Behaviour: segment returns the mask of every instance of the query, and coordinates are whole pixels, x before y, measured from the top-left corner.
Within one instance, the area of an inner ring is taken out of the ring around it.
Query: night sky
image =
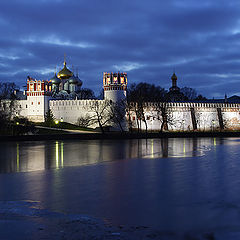
[[[210,98],[223,98],[225,93],[229,96],[236,94],[240,96],[240,0],[200,0],[170,0],[166,1],[154,0],[61,0],[48,0],[44,1],[22,0],[1,0],[0,11],[0,82],[13,81],[20,86],[24,86],[26,79],[28,75],[38,79],[49,79],[54,75],[55,67],[59,70],[62,66],[65,52],[67,56],[67,64],[69,68],[78,68],[79,75],[83,82],[83,87],[91,88],[98,94],[102,86],[102,76],[104,72],[127,71],[129,83],[142,81],[156,84],[168,89],[171,83],[170,78],[174,68],[178,78],[179,87],[189,86],[196,89],[200,93]]]

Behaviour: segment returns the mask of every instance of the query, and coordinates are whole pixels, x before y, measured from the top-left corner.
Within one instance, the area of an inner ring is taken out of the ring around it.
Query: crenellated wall
[[[49,107],[53,114],[56,119],[60,120],[74,124],[76,124],[79,118],[81,117],[83,118],[89,116],[93,116],[94,114],[94,104],[98,103],[99,105],[103,105],[107,101],[103,100],[50,100],[49,103]],[[94,124],[89,127],[93,127],[92,128],[98,127],[97,124]]]
[[[167,115],[167,129],[170,131],[180,131],[195,130],[204,131],[224,129],[235,130],[240,130],[240,103],[199,103],[183,102],[179,103],[144,103],[144,116],[147,121],[137,120],[136,113],[134,110],[136,104],[131,104],[130,118],[129,122],[128,113],[126,115],[127,122],[131,124],[133,128],[138,128],[138,124],[141,129],[145,130],[145,123],[146,121],[148,131],[156,131],[160,130],[162,123],[161,107],[165,107]],[[44,121],[44,113],[48,105],[54,115],[55,119],[74,124],[76,124],[79,118],[84,118],[95,115],[93,105],[97,103],[100,106],[104,106],[107,100],[50,100],[46,97],[39,102],[39,96],[34,103],[33,98],[26,100],[17,100],[14,104],[14,115],[26,117],[33,121]],[[8,105],[11,101],[2,101],[1,105],[5,104]],[[90,126],[91,128],[99,127],[97,123]]]
[[[160,129],[163,121],[161,111],[161,107],[165,107],[167,114],[167,126],[169,131],[177,131],[196,130],[205,131],[221,129],[240,130],[240,104],[226,103],[197,103],[184,102],[180,103],[144,103],[144,116],[146,120],[148,130],[156,131]],[[138,128],[138,126],[142,129],[146,129],[145,121],[138,119],[137,121],[136,113],[133,109],[135,108],[133,106],[131,112],[131,117],[130,121],[132,124],[133,128]]]

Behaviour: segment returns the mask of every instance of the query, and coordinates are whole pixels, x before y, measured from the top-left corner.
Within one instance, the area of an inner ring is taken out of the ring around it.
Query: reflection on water
[[[184,139],[178,138],[172,138],[170,139],[155,139],[123,140],[117,140],[113,141],[107,140],[66,141],[50,141],[28,142],[15,142],[1,143],[0,148],[1,153],[0,160],[0,173],[35,171],[40,170],[56,168],[57,169],[69,166],[78,166],[90,164],[95,164],[101,162],[137,158],[150,158],[187,157],[202,156],[205,152],[209,150],[214,146],[222,143],[223,139],[211,138],[188,138]]]
[[[184,230],[203,229],[209,232],[219,229],[236,227],[240,229],[239,215],[240,205],[240,146],[240,138],[228,138],[224,139],[212,138],[172,139],[164,139],[100,141],[52,141],[30,142],[9,142],[0,144],[0,169],[1,173],[21,172],[48,169],[54,169],[54,171],[38,171],[26,173],[8,174],[0,174],[0,201],[11,201],[28,200],[39,201],[44,208],[63,213],[83,214],[108,220],[116,224],[125,224],[145,226],[157,225],[161,231],[174,230]],[[83,166],[68,168],[66,166]]]

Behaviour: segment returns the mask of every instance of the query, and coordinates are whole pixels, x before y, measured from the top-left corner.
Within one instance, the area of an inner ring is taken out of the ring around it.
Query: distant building
[[[186,98],[182,92],[181,92],[179,87],[177,85],[177,77],[175,73],[175,71],[171,77],[172,82],[172,86],[169,88],[169,92],[167,93],[167,97],[168,101],[172,102],[176,102],[185,101],[186,99]]]

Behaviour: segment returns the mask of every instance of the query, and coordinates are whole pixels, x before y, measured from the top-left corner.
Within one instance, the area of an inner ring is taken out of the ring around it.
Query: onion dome
[[[78,82],[78,78],[73,75],[74,76],[71,76],[68,80],[69,84],[77,84]]]
[[[61,79],[60,79],[56,76],[56,72],[54,76],[55,77],[53,77],[49,80],[53,83],[51,84],[60,84],[61,83]]]
[[[66,66],[66,61],[64,61],[64,66],[62,70],[58,72],[57,77],[61,79],[67,79],[73,76],[73,74]]]
[[[174,72],[171,78],[173,80],[177,80],[177,77],[175,73]]]

